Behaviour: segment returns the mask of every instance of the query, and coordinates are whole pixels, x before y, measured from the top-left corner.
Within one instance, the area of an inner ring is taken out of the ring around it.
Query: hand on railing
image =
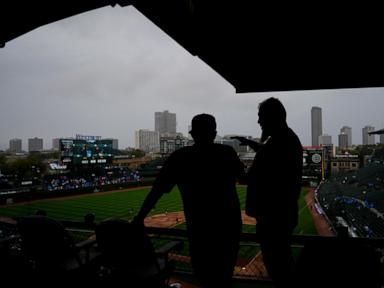
[[[135,226],[140,227],[144,227],[144,219],[138,216],[135,216],[130,223]]]

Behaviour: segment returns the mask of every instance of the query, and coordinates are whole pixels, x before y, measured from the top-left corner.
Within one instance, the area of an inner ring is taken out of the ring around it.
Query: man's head
[[[195,116],[194,116],[192,120],[192,128],[190,132],[191,135],[196,143],[199,144],[203,143],[205,144],[209,143],[213,143],[214,140],[216,136],[216,122],[214,116],[207,114],[199,114]]]
[[[259,110],[258,114],[259,118],[258,122],[262,128],[264,136],[269,136],[283,127],[286,126],[286,111],[282,103],[276,98],[271,97],[265,100],[259,104]]]

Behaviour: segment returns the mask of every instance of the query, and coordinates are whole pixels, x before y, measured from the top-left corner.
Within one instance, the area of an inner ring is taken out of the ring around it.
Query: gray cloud
[[[44,137],[45,148],[51,148],[51,138],[63,136],[73,136],[77,133],[118,138],[121,147],[134,146],[134,131],[141,128],[154,129],[154,111],[169,110],[177,114],[178,130],[185,133],[193,115],[204,112],[215,114],[218,124],[218,131],[221,135],[234,133],[259,136],[260,130],[257,124],[257,104],[267,97],[274,96],[281,99],[288,111],[288,122],[299,135],[304,145],[310,145],[310,110],[313,105],[323,107],[323,131],[333,136],[333,142],[337,144],[337,135],[341,126],[348,125],[352,127],[353,143],[361,143],[361,128],[369,124],[379,128],[384,127],[381,109],[384,105],[383,89],[360,89],[267,93],[235,94],[235,89],[219,75],[199,59],[191,55],[142,15],[133,8],[108,7],[95,10],[41,27],[10,42],[0,52],[0,149],[8,148],[8,140],[15,137],[23,139],[24,145],[29,137]]]

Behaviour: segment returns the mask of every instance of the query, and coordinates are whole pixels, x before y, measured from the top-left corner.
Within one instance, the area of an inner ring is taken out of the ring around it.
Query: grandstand
[[[10,224],[9,219],[2,219],[2,217],[0,217],[0,240],[6,239],[12,236],[13,235],[17,234],[17,230],[15,225],[14,224],[16,223],[11,223]]]
[[[365,9],[364,5],[348,5],[351,11],[345,13],[345,5],[320,6],[301,9],[294,5],[262,5],[256,1],[233,1],[217,3],[213,1],[94,1],[60,2],[50,5],[42,1],[34,1],[22,3],[14,1],[5,1],[3,11],[9,17],[3,17],[5,24],[0,34],[0,47],[17,37],[40,26],[80,13],[108,5],[132,5],[193,55],[199,57],[235,87],[236,92],[256,92],[365,87],[384,86],[384,79],[378,72],[383,64],[381,33],[380,17],[381,9]],[[377,189],[369,183],[359,186],[352,182],[357,180],[353,178],[329,180],[318,188],[318,199],[325,212],[341,223],[348,225],[349,218],[357,219],[353,213],[362,210],[368,213],[357,220],[369,222],[365,217],[373,217],[384,210],[380,206],[380,194],[361,189]],[[315,285],[328,275],[319,270],[326,261],[314,269],[308,264],[308,270],[313,269],[307,287]],[[348,276],[356,282],[355,277],[366,274],[361,271],[351,270]],[[242,240],[254,243],[254,235],[243,235]],[[364,15],[369,17],[369,21],[354,21]],[[348,287],[330,282],[321,287],[335,286]],[[323,252],[321,242],[313,250]],[[172,233],[163,229],[161,233],[168,236]],[[343,215],[337,215],[339,209],[346,211]],[[341,267],[334,266],[335,270],[338,274]],[[360,191],[362,195],[352,196]],[[320,262],[316,257],[313,262]],[[350,210],[353,217],[348,216]],[[331,257],[332,253],[326,255]]]
[[[25,201],[47,198],[51,198],[103,191],[113,190],[152,184],[153,178],[143,178],[139,171],[130,169],[128,167],[110,166],[96,166],[94,167],[82,167],[81,169],[71,170],[57,174],[48,174],[43,177],[41,183],[37,185],[25,187],[11,187],[0,190],[0,204],[10,204]]]
[[[329,220],[332,227],[338,227],[343,226],[348,228],[349,235],[353,237],[362,237],[375,238],[384,237],[384,165],[381,158],[373,157],[369,164],[356,171],[352,171],[340,174],[322,182],[316,192],[316,196],[317,200],[325,212]]]
[[[145,177],[156,177],[160,171],[160,170],[164,164],[167,158],[165,157],[161,157],[163,158],[158,158],[143,164],[137,169],[142,176]]]

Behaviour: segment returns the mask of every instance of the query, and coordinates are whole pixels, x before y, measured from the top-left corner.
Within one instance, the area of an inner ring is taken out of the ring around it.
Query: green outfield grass
[[[311,213],[305,202],[305,195],[308,193],[309,189],[307,188],[303,188],[299,200],[299,222],[294,232],[296,234],[305,234],[318,235],[318,233],[312,219]]]
[[[98,193],[83,195],[76,197],[35,201],[28,203],[17,204],[0,207],[0,215],[12,217],[34,214],[39,209],[44,209],[50,217],[61,220],[83,221],[84,215],[88,213],[94,213],[97,221],[112,217],[123,218],[130,220],[139,210],[150,188],[143,188],[136,190],[132,189],[128,190],[114,191],[103,193]],[[163,195],[155,208],[151,211],[150,215],[168,212],[179,211],[183,209],[180,194],[177,188],[174,188],[171,193]],[[302,195],[300,198],[300,222],[295,233],[306,234],[317,234],[310,215],[309,211],[305,206],[304,196],[307,190],[303,189]],[[246,187],[240,185],[237,189],[242,209],[245,207],[245,203]],[[255,228],[244,225],[244,232],[253,232]]]

